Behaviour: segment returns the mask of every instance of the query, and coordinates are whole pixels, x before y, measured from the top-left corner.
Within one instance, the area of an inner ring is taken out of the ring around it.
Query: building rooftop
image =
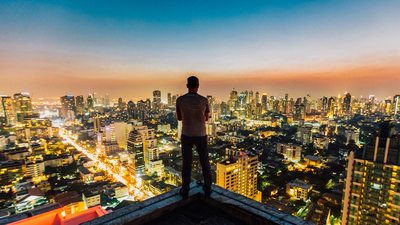
[[[311,160],[314,161],[316,161],[322,158],[319,156],[312,155],[308,155],[303,158]]]
[[[303,189],[307,189],[307,190],[313,186],[306,183],[306,182],[297,178],[296,179],[291,181],[286,185],[295,186]]]
[[[78,167],[79,172],[80,172],[85,175],[91,174],[91,172],[85,167],[82,166]]]
[[[153,224],[157,225],[176,224],[207,224],[211,225],[216,224],[220,225],[224,224],[228,225],[245,224],[297,225],[311,225],[312,223],[305,221],[300,218],[293,216],[251,199],[228,190],[212,184],[213,193],[210,198],[205,198],[203,193],[201,184],[194,182],[192,182],[188,200],[183,200],[179,193],[179,188],[157,196],[139,203],[133,204],[117,210],[111,213],[82,224],[85,225],[100,225],[123,224],[148,225]]]

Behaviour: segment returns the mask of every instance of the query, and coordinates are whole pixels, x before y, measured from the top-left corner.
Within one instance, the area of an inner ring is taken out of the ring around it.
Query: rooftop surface
[[[183,200],[179,193],[179,188],[147,200],[124,207],[111,213],[84,223],[84,225],[100,225],[123,224],[148,225],[153,224],[157,225],[172,224],[207,224],[211,225],[215,224],[222,225],[250,224],[293,225],[311,225],[312,223],[305,221],[300,218],[288,214],[256,201],[215,185],[212,185],[213,192],[210,198],[205,198],[201,185],[193,181],[189,195],[189,199]]]

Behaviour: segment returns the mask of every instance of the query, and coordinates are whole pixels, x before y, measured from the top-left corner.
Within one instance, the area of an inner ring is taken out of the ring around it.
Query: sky
[[[349,91],[355,97],[374,95],[381,100],[400,92],[400,12],[400,1],[327,1],[167,1],[56,1],[15,1],[1,0],[0,5],[0,94],[12,95],[18,92],[30,92],[35,97],[57,97],[69,94],[86,96],[93,91],[103,96],[107,93],[113,98],[138,99],[152,97],[152,90],[160,90],[164,100],[168,92],[181,95],[186,92],[186,77],[194,75],[200,78],[200,94],[214,96],[220,100],[227,100],[231,90],[251,90],[279,97],[289,93],[289,97],[297,98],[310,94],[315,99],[325,96],[335,96]]]

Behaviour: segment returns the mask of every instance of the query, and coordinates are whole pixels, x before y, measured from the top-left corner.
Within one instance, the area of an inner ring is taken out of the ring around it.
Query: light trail
[[[84,147],[80,146],[71,138],[67,135],[62,133],[65,133],[64,129],[60,127],[60,133],[59,131],[60,136],[66,140],[66,141],[72,145],[79,151],[83,153],[93,161],[98,163],[98,166],[108,174],[112,174],[113,178],[124,184],[129,188],[129,192],[139,199],[142,200],[146,199],[145,196],[149,198],[154,196],[155,195],[151,193],[151,195],[142,191],[136,187],[130,182],[125,179],[118,174],[114,172],[113,172],[112,168],[108,166],[103,162],[102,162],[93,154],[87,151]],[[131,175],[135,180],[135,176]]]

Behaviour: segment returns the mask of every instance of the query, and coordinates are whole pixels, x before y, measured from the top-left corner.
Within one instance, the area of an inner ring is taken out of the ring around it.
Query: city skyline
[[[94,5],[84,2],[70,2],[66,3],[48,2],[3,1],[0,5],[0,74],[2,82],[1,94],[12,94],[20,92],[34,93],[35,97],[55,97],[67,94],[79,95],[94,92],[108,93],[113,98],[149,98],[152,90],[161,90],[164,100],[166,93],[181,94],[186,92],[185,79],[192,74],[200,78],[200,93],[226,100],[231,90],[251,90],[282,97],[286,93],[292,96],[329,96],[349,92],[356,97],[373,95],[382,100],[399,92],[397,85],[400,81],[400,67],[397,62],[400,58],[399,31],[396,26],[400,21],[400,17],[396,11],[400,3],[395,1],[389,1],[384,4],[368,1],[347,3],[343,1],[328,2],[308,1],[284,3],[277,2],[245,4],[241,2],[204,4],[181,2],[174,4],[159,2],[153,5],[131,3],[127,5],[105,2]]]

